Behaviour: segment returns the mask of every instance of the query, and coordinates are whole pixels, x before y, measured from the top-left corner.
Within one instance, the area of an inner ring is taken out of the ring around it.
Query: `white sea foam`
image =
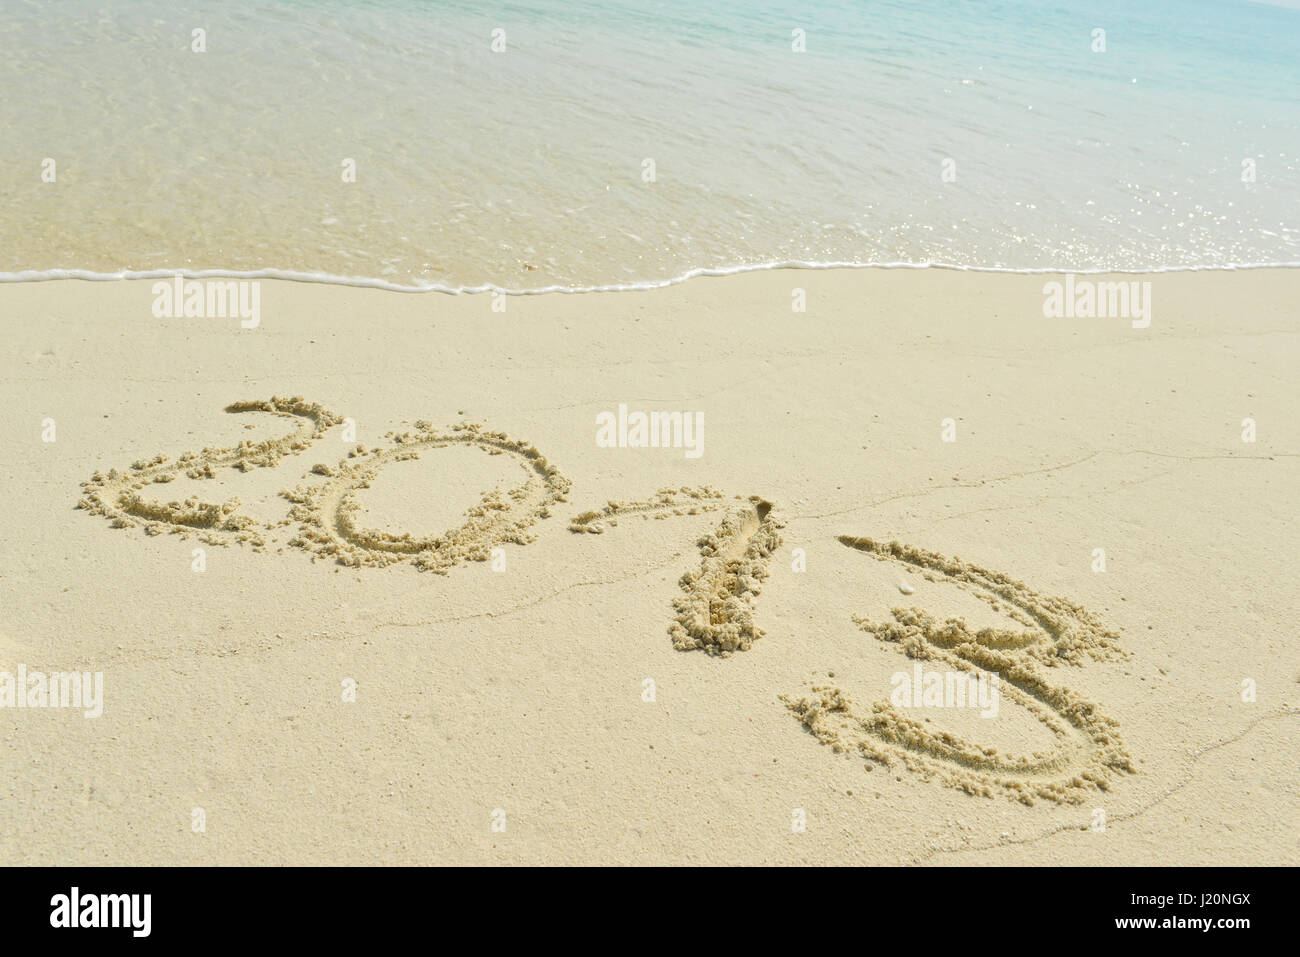
[[[553,294],[572,294],[630,292],[675,286],[695,278],[718,277],[780,269],[830,270],[837,269],[933,269],[983,273],[1022,275],[1059,275],[1069,273],[1080,275],[1146,275],[1166,273],[1227,271],[1300,268],[1300,262],[1175,266],[1143,270],[1129,269],[1078,269],[1044,268],[1021,269],[940,263],[883,263],[788,261],[745,265],[719,269],[697,268],[668,279],[616,284],[585,286],[555,285],[532,289],[515,289],[488,283],[469,286],[451,286],[435,283],[407,285],[372,277],[346,276],[278,269],[242,270],[160,270],[103,272],[75,269],[29,270],[0,274],[0,283],[37,282],[64,280],[100,281],[169,279],[178,276],[188,279],[272,279],[378,289],[408,293],[436,292],[450,295],[496,293],[514,296]]]
[[[1293,12],[1248,4],[1226,19],[1173,0],[1100,0],[1112,41],[1103,53],[1067,8],[955,7],[940,0],[827,1],[811,11],[778,1],[760,18],[737,0],[666,0],[651,7],[539,0],[511,9],[500,54],[469,0],[447,0],[436,12],[408,0],[306,0],[288,17],[252,0],[228,0],[218,13],[190,0],[138,0],[104,17],[93,0],[16,7],[0,35],[1,136],[8,160],[0,166],[0,271],[3,279],[202,276],[274,277],[414,291],[539,293],[644,289],[702,276],[784,267],[936,267],[1072,274],[1285,265],[1300,261],[1300,120],[1294,111],[1300,20]],[[191,27],[207,26],[203,52],[193,49]],[[805,34],[806,49],[792,42],[787,22]]]

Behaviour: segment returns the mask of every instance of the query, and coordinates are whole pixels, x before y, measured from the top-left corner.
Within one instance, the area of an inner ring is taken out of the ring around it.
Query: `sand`
[[[63,708],[0,708],[0,863],[484,863],[1251,864],[1300,862],[1300,644],[1297,640],[1300,473],[1298,274],[1285,270],[1151,274],[1150,327],[1115,318],[1044,318],[1044,276],[903,270],[780,270],[625,293],[509,297],[422,295],[264,280],[257,328],[229,319],[155,319],[150,281],[0,284],[6,333],[0,388],[11,436],[0,472],[0,671],[103,672],[103,716]],[[918,666],[1001,680],[1002,703],[994,721],[971,709],[894,706],[891,677]],[[597,422],[619,408],[703,415],[698,457],[674,442],[597,444]]]

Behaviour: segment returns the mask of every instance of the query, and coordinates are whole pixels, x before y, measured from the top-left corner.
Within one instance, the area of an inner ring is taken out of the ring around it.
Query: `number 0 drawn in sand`
[[[309,472],[320,479],[280,493],[291,505],[283,519],[266,523],[241,514],[238,498],[216,503],[194,497],[163,503],[149,493],[183,475],[194,480],[213,479],[223,469],[275,468],[285,457],[301,455],[343,418],[298,396],[228,405],[229,413],[267,413],[293,422],[293,430],[278,438],[137,461],[127,469],[93,474],[77,506],[108,519],[113,527],[192,536],[214,545],[245,544],[259,550],[280,541],[344,565],[381,567],[400,562],[440,574],[471,561],[486,561],[498,545],[531,543],[531,528],[565,500],[571,484],[535,447],[478,425],[461,424],[444,433],[419,420],[412,431],[389,434],[386,448],[355,447],[336,465],[315,464]],[[810,695],[780,697],[814,737],[838,750],[855,750],[870,761],[902,766],[973,794],[1002,793],[1031,804],[1038,797],[1074,804],[1090,789],[1106,789],[1113,777],[1134,771],[1115,724],[1077,694],[1047,682],[1043,670],[1121,656],[1116,640],[1089,612],[1063,599],[1042,596],[1004,575],[897,543],[881,544],[867,538],[840,537],[842,544],[878,559],[903,564],[983,598],[1026,628],[970,630],[960,618],[939,623],[920,609],[894,609],[891,623],[855,619],[862,629],[914,659],[942,662],[955,671],[997,674],[1007,696],[1053,733],[1054,746],[1049,752],[1012,756],[927,728],[883,702],[862,708],[838,687],[816,686]],[[574,534],[601,534],[630,518],[657,519],[722,511],[720,524],[697,541],[701,564],[683,575],[669,630],[675,648],[724,656],[749,649],[761,635],[753,610],[783,526],[771,503],[756,496],[728,498],[718,490],[706,487],[662,490],[646,502],[614,502],[574,517],[568,527]],[[435,537],[362,528],[357,493],[369,487],[386,465],[418,458],[424,451],[460,445],[515,458],[523,478],[513,489],[486,491],[461,526]]]
[[[1113,777],[1135,771],[1114,722],[1080,696],[1045,679],[1044,669],[1122,656],[1115,639],[1089,612],[1063,599],[1043,596],[1005,575],[894,542],[883,544],[867,538],[840,536],[840,543],[884,561],[897,562],[922,571],[928,579],[947,581],[978,596],[1029,629],[986,628],[973,632],[961,618],[939,622],[919,609],[892,609],[893,621],[874,623],[862,617],[854,619],[864,631],[892,645],[909,658],[942,663],[953,671],[977,675],[980,671],[999,676],[1002,696],[1025,710],[1050,731],[1055,741],[1050,751],[1008,756],[948,733],[936,733],[885,702],[862,707],[836,686],[814,686],[812,696],[782,696],[782,700],[814,736],[837,751],[856,751],[868,760],[888,766],[898,762],[913,771],[977,795],[1001,793],[1031,805],[1037,797],[1077,804],[1089,790],[1107,790]]]

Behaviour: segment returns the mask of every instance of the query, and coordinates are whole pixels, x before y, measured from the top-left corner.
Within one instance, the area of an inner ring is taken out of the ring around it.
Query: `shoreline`
[[[534,289],[518,289],[488,284],[469,286],[450,286],[442,284],[402,285],[376,277],[344,276],[270,268],[254,270],[181,269],[125,270],[107,273],[76,269],[25,270],[0,274],[0,284],[40,283],[62,281],[102,282],[156,280],[175,278],[189,279],[272,280],[319,285],[375,289],[384,291],[417,294],[474,295],[493,293],[519,297],[535,295],[581,295],[597,293],[642,292],[680,285],[701,278],[721,278],[773,271],[930,270],[993,275],[1033,276],[1051,275],[1099,276],[1155,276],[1186,273],[1223,273],[1300,269],[1300,262],[1178,266],[1149,269],[1063,269],[1052,267],[1022,268],[910,262],[879,263],[782,261],[759,264],[712,268],[701,267],[668,279],[575,287],[551,286]]]

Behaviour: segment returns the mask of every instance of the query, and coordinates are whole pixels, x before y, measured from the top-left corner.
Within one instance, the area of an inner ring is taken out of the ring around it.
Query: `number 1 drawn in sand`
[[[675,649],[684,650],[700,649],[722,657],[748,649],[764,632],[755,624],[753,602],[769,572],[771,556],[781,542],[779,530],[783,526],[769,502],[754,495],[739,505],[727,502],[719,491],[706,487],[661,490],[650,502],[627,503],[611,502],[601,510],[582,513],[569,524],[573,532],[600,533],[624,516],[635,515],[650,519],[728,509],[717,529],[697,540],[702,564],[679,580],[683,594],[673,602],[676,615],[669,629]]]

